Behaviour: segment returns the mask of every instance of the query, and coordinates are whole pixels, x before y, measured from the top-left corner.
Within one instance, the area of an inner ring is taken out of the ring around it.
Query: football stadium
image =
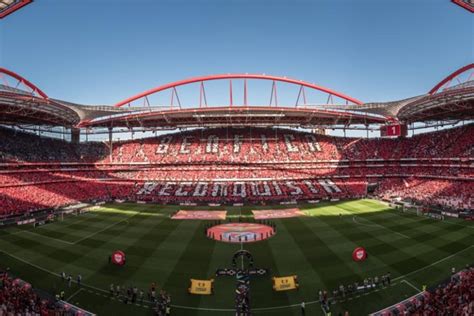
[[[138,79],[150,66],[134,69],[134,59],[148,59],[137,48],[127,48],[118,73],[106,68],[106,60],[115,58],[113,50],[93,53],[99,64],[88,69],[78,56],[76,70],[65,64],[72,49],[80,56],[95,50],[93,36],[120,36],[120,43],[133,40],[133,31],[115,31],[108,26],[92,31],[92,25],[115,10],[108,4],[74,1],[68,3],[22,0],[0,0],[0,25],[5,32],[0,65],[0,315],[238,315],[377,315],[474,315],[474,82],[472,1],[438,0],[433,11],[447,12],[454,21],[468,21],[460,35],[471,49],[462,56],[460,45],[449,63],[428,64],[436,74],[408,79],[405,90],[394,87],[398,81],[389,82],[398,97],[382,101],[362,101],[372,96],[353,97],[365,82],[375,81],[373,95],[391,95],[382,79],[362,78],[347,91],[322,84],[325,78],[301,71],[303,78],[242,70],[229,73],[224,68],[236,69],[231,61],[195,59],[188,62],[217,71],[212,75],[175,69],[171,60],[163,61],[160,77],[172,80]],[[8,57],[26,52],[14,29],[26,23],[30,32],[44,36],[31,54],[46,54],[45,66],[32,66],[25,58]],[[163,31],[152,28],[162,24],[133,18],[162,7],[139,1],[139,7],[117,9],[154,37]],[[73,49],[55,37],[62,18],[65,35],[79,45]],[[209,0],[203,4],[219,13],[230,8]],[[72,36],[72,25],[89,30],[85,38]],[[348,81],[338,74],[327,81],[341,87]],[[257,10],[257,4],[231,3],[234,11],[241,5]],[[58,45],[39,44],[50,35]],[[233,35],[260,31],[240,28]],[[388,66],[395,74],[404,62]],[[332,9],[333,3],[321,1],[321,8]],[[192,49],[204,51],[211,41]],[[172,38],[182,31],[166,29]],[[410,86],[426,87],[414,94]],[[398,44],[407,43],[405,38],[393,38]],[[258,49],[247,55],[259,59]],[[128,70],[131,78],[117,79]],[[287,62],[290,70],[302,64]],[[97,20],[86,14],[97,10]],[[73,77],[87,71],[91,77]],[[377,58],[364,61],[378,66]],[[355,72],[357,65],[342,72]],[[252,25],[252,16],[243,19]],[[374,8],[376,14],[387,8]],[[132,28],[132,21],[121,21]],[[277,66],[268,73],[279,73]],[[177,60],[182,53],[172,52]]]

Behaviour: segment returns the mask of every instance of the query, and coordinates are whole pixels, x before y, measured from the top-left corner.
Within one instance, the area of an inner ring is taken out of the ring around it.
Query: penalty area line
[[[78,290],[74,292],[71,296],[70,296],[65,300],[68,302],[75,296],[84,289],[80,288]]]
[[[404,283],[406,284],[417,291],[418,292],[422,292],[421,289],[417,288],[417,287],[407,280],[403,280],[399,283]]]
[[[75,245],[98,234],[107,230],[119,224],[129,220],[137,214],[134,215],[126,218],[120,221],[111,224],[98,231],[92,233],[73,242],[71,242],[52,237],[45,235],[29,230],[23,230],[17,231],[12,233],[8,232],[9,235],[20,235],[26,233],[34,235],[59,242],[69,245]]]
[[[63,243],[69,245],[74,245],[74,243],[52,237],[34,232],[29,230],[22,230],[20,231],[9,234],[12,235],[20,235],[26,233],[27,233],[44,238],[52,240]]]
[[[47,269],[42,267],[35,264],[3,250],[0,250],[0,253],[6,254],[6,255],[11,257],[23,263],[31,266],[37,269],[57,277],[61,277],[59,273],[55,273]],[[108,293],[107,291],[90,285],[88,285],[81,283],[81,286],[89,288],[98,291],[106,293]],[[77,281],[73,280],[72,279],[72,283],[76,283],[77,285]]]
[[[402,233],[396,231],[387,227],[376,223],[367,219],[363,219],[373,224],[366,224],[362,223],[357,220],[358,216],[353,216],[353,219],[354,223],[365,226],[374,227],[379,227],[386,230],[390,231],[398,235],[408,239],[410,239],[412,238]]]
[[[419,216],[411,213],[407,213],[399,211],[393,210],[391,213],[404,218],[409,218],[413,220],[418,222],[421,221],[428,219],[435,221],[430,224],[435,224],[439,223],[453,225],[459,226],[464,228],[473,229],[474,229],[474,226],[470,226],[457,223],[453,222],[451,222],[449,218],[445,220],[437,220],[430,218],[426,216]]]
[[[82,238],[75,241],[76,242],[74,242],[70,244],[75,245],[96,235],[109,229],[119,224],[129,220],[130,219],[136,215],[135,213],[135,215],[128,217],[118,222],[113,223],[107,226],[100,230],[90,234]]]

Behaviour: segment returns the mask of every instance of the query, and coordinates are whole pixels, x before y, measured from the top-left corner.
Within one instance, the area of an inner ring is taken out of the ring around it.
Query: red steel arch
[[[145,91],[119,102],[114,105],[116,107],[120,107],[147,96],[165,90],[188,84],[207,81],[229,79],[246,79],[269,80],[276,82],[283,82],[302,86],[321,91],[340,98],[358,105],[364,104],[361,101],[336,91],[320,86],[300,80],[292,79],[284,77],[254,74],[222,74],[218,75],[214,75],[195,77],[170,83]]]
[[[16,79],[21,83],[32,89],[33,92],[36,93],[42,97],[42,98],[47,99],[49,98],[44,92],[35,85],[23,77],[7,69],[3,68],[0,67],[0,74],[5,74]]]
[[[441,87],[445,86],[444,85],[452,80],[459,75],[471,69],[474,69],[474,63],[472,63],[470,64],[460,68],[449,75],[432,88],[429,92],[430,95],[437,93]]]

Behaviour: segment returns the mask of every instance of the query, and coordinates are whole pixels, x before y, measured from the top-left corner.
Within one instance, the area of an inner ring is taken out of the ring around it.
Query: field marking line
[[[45,238],[57,241],[69,245],[75,245],[80,242],[89,238],[112,227],[121,223],[133,217],[138,214],[136,214],[117,222],[113,223],[110,225],[98,231],[91,233],[91,234],[72,242],[67,241],[52,237],[45,235],[29,230],[21,230],[11,233],[7,233],[10,235],[20,235],[26,233],[27,233],[39,236]]]
[[[19,235],[27,233],[38,236],[40,237],[49,239],[64,243],[70,245],[74,245],[74,243],[59,239],[45,235],[40,234],[29,230],[22,230],[8,234],[11,235]]]
[[[0,250],[0,252],[5,254],[17,260],[33,267],[37,269],[52,275],[55,276],[60,277],[60,273],[55,273],[47,269],[30,262],[17,256],[3,250]],[[219,312],[234,312],[236,309],[212,308],[203,308],[187,306],[180,305],[176,305],[172,304],[171,307],[192,310],[197,310]],[[291,305],[272,307],[251,309],[254,310],[259,311],[278,309],[289,308],[293,307],[300,306],[300,304],[295,304]],[[102,289],[96,287],[88,284],[81,283],[81,286],[98,291],[104,293],[109,293],[109,291]],[[305,304],[309,305],[320,302],[318,301],[312,301]],[[92,294],[101,295],[90,290],[86,290]],[[144,300],[145,303],[153,304],[149,300]],[[73,280],[72,282],[77,284],[77,281]],[[114,299],[113,297],[110,299]]]
[[[372,223],[374,225],[369,225],[358,222],[356,219],[359,216],[355,215],[353,217],[353,221],[358,224],[367,226],[376,227],[374,226],[380,227],[384,229],[388,230],[405,238],[410,239],[412,238],[402,233],[396,231],[387,227],[376,223],[370,220],[364,218],[364,220],[365,220]]]
[[[8,252],[0,249],[0,253],[3,253],[19,261],[45,272],[54,276],[61,277],[59,273],[56,273],[35,264],[19,257]],[[101,292],[108,293],[108,291],[89,285],[81,283],[81,286],[87,287]],[[72,279],[72,283],[76,283],[77,285],[77,281],[73,280]]]
[[[473,229],[474,229],[474,226],[468,226],[456,223],[450,222],[448,218],[447,220],[442,220],[438,222],[440,222],[446,224],[454,225],[466,228]]]
[[[219,312],[235,312],[235,309],[216,308],[205,308],[193,307],[189,306],[175,305],[171,304],[170,306],[174,308],[192,310],[204,311]],[[252,310],[254,310],[253,308]]]
[[[196,310],[216,312],[232,312],[236,309],[203,308],[171,304],[171,307],[191,310]],[[51,275],[60,277],[60,275],[53,272],[49,270],[32,263],[0,249],[0,252],[4,253],[13,258],[24,263],[34,267]],[[290,305],[270,307],[257,308],[251,309],[254,311],[262,311],[282,309],[297,307],[302,304],[292,304]],[[82,283],[82,286],[90,288],[103,293],[109,293],[108,291],[89,285]],[[313,300],[315,301],[305,302],[305,305],[312,305],[320,302],[318,300]],[[88,292],[98,295],[100,295],[89,290]],[[151,304],[152,302],[145,300],[146,303]],[[77,281],[72,280],[73,283],[77,283]]]
[[[370,224],[366,224],[362,223],[357,220],[357,216],[353,216],[352,219],[354,223],[359,224],[364,226],[373,227],[379,227],[376,225]]]
[[[298,303],[294,304],[281,306],[269,307],[256,308],[252,308],[252,311],[264,311],[273,310],[290,308],[297,307],[301,306],[301,303]],[[305,302],[305,306],[314,304],[319,303],[319,300],[317,300],[313,301]]]
[[[427,219],[432,219],[434,222],[431,224],[440,223],[454,225],[466,228],[474,229],[474,226],[468,226],[456,223],[451,222],[450,223],[449,218],[446,220],[437,220],[430,218],[426,216],[419,216],[411,213],[407,213],[395,210],[394,209],[391,213],[403,218],[408,218],[412,219],[417,222]]]
[[[46,238],[58,241],[69,245],[73,245],[74,243],[63,240],[56,238],[45,235],[40,234],[32,231],[26,230],[25,232]]]
[[[353,216],[352,218],[354,223],[359,224],[365,226],[376,227],[380,227],[386,230],[390,231],[403,237],[408,239],[412,239],[412,238],[402,233],[396,231],[387,227],[376,223],[372,221],[365,218],[363,218],[364,220],[369,222],[373,225],[361,223],[355,219],[359,217],[359,216],[354,214],[356,214],[359,212],[352,212],[340,207],[337,207],[345,213]]]
[[[400,302],[398,302],[390,306],[384,308],[378,311],[374,312],[368,315],[371,316],[375,315],[385,310],[388,310],[400,304]],[[418,296],[421,293],[418,293],[410,297],[405,299],[404,301],[410,301],[414,298]]]
[[[322,311],[323,311],[323,315],[325,315],[326,316],[327,314],[324,308],[323,307],[322,303],[320,306]]]
[[[60,277],[60,274],[51,271],[19,257],[3,250],[0,250],[0,252],[5,254],[17,260],[33,267],[54,276]],[[235,309],[222,309],[214,308],[216,309],[208,308],[203,308],[191,307],[179,305],[171,305],[171,307],[185,309],[197,310],[212,311],[217,311],[215,312],[224,311],[235,311]],[[87,284],[81,283],[81,286],[91,289],[96,290],[94,291],[105,293],[109,293],[109,291]],[[87,290],[89,293],[99,295],[101,295],[91,290]],[[145,303],[154,304],[147,300],[144,300]],[[72,282],[77,284],[78,281],[72,280]],[[80,288],[84,290],[86,289]]]
[[[70,226],[78,224],[82,224],[82,222],[87,221],[85,220],[91,219],[91,215],[93,215],[92,219],[99,216],[99,214],[95,214],[88,212],[86,212],[81,214],[69,216],[64,220],[54,220],[53,223],[58,225],[59,227],[63,228],[67,228]],[[42,230],[51,231],[47,228],[51,225],[42,225],[34,229],[38,230]]]
[[[55,273],[45,268],[39,266],[28,261],[18,257],[3,250],[0,250],[0,252],[5,254],[17,260],[54,276],[60,277],[59,273]],[[235,309],[203,308],[171,304],[171,307],[192,310],[196,310],[216,312],[228,312],[235,311]],[[474,244],[462,250],[427,266],[417,270],[411,272],[403,276],[398,277],[393,279],[393,282],[397,280],[402,279],[406,276],[410,275],[448,259],[470,248],[474,247]],[[262,311],[283,309],[297,307],[302,304],[293,304],[289,305],[257,308],[251,309],[254,311]],[[109,293],[109,291],[102,289],[89,285],[82,283],[82,286],[104,293]],[[313,301],[305,302],[305,305],[312,305],[320,302],[318,299]],[[145,300],[144,302],[151,304],[152,302]],[[72,280],[73,283],[77,283],[78,281]],[[392,285],[393,286],[397,285],[394,282]],[[94,293],[93,294],[99,295],[101,294]]]
[[[272,307],[258,308],[252,308],[252,311],[260,311],[273,310],[297,307],[301,306],[301,302],[296,304],[287,305],[281,306]],[[359,295],[348,298],[348,300],[361,298],[364,295],[374,294],[376,292],[374,291],[370,291]],[[306,306],[315,304],[319,303],[319,300],[313,300],[315,301],[311,301],[305,302]],[[336,302],[332,304],[341,303],[338,301],[334,300],[334,298],[329,296],[328,301],[331,301]],[[400,284],[398,283],[394,284],[393,283],[394,286]],[[387,288],[382,288],[385,289]]]
[[[405,280],[403,280],[399,283],[404,283],[416,290],[418,292],[422,292],[421,289],[417,288],[417,287],[407,280],[403,279]]]
[[[240,249],[242,252],[243,248],[243,242],[241,238],[241,236],[239,236],[240,242]],[[242,255],[241,258],[241,269],[244,269],[244,259]],[[239,220],[240,222],[240,218],[242,215],[242,211],[240,207],[239,212]]]
[[[404,275],[398,277],[393,279],[394,281],[397,280],[402,279],[410,275],[418,272],[428,268],[446,260],[447,260],[459,254],[460,253],[465,251],[473,247],[474,247],[474,245],[472,245],[468,247],[455,253],[448,256],[437,261],[426,266],[416,270]]]
[[[68,302],[75,296],[84,289],[80,288],[78,290],[74,292],[71,296],[70,296],[65,300]]]
[[[84,237],[79,239],[72,243],[72,245],[74,245],[78,244],[78,243],[90,238],[113,227],[123,222],[127,221],[131,218],[137,215],[138,214],[136,214],[122,220],[118,222],[113,223],[100,230],[90,234]]]

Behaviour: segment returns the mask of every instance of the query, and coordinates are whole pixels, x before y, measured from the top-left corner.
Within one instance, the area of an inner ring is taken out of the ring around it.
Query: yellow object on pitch
[[[299,285],[298,283],[298,279],[297,275],[291,275],[293,276],[279,277],[274,277],[272,278],[273,282],[273,289],[276,291],[284,291],[289,290],[298,289]]]
[[[214,279],[206,280],[190,279],[190,286],[187,291],[191,294],[204,295],[211,295],[213,292],[213,285]]]

